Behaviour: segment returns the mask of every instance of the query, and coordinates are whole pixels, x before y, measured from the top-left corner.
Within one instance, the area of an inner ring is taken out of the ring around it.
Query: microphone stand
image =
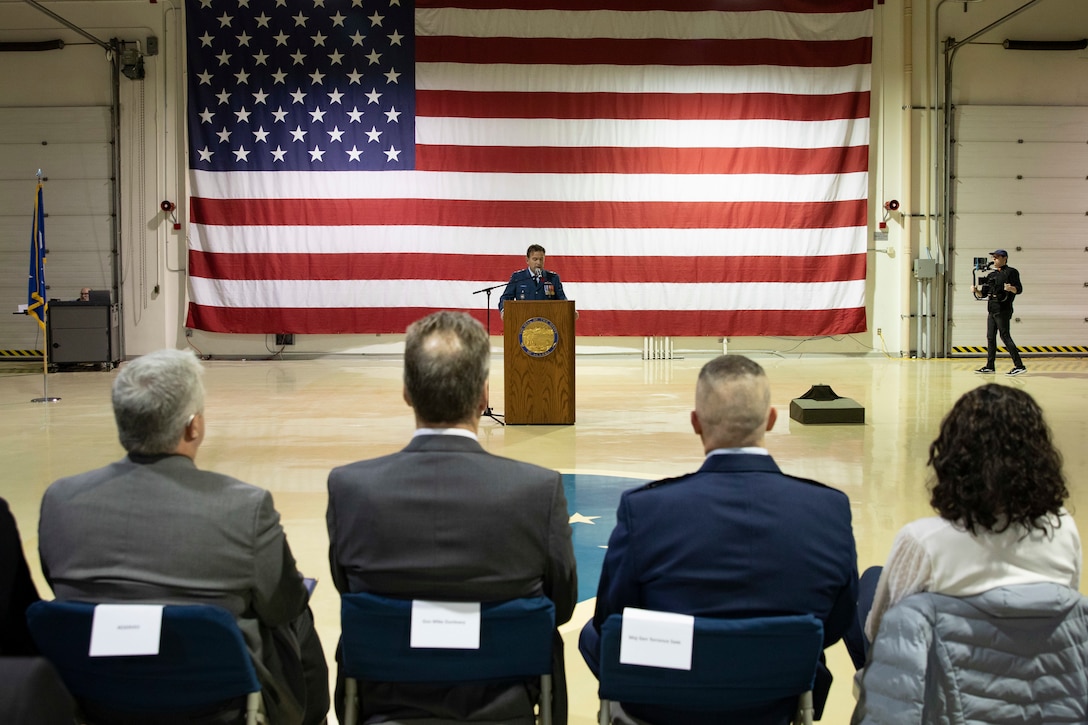
[[[486,293],[486,330],[490,338],[490,322],[491,308],[490,303],[491,291],[498,288],[507,286],[503,283],[478,290],[473,292],[472,294]],[[505,416],[494,412],[490,405],[490,400],[488,400],[488,405],[480,416],[485,416],[490,418],[501,425],[505,425],[504,421],[499,419]]]

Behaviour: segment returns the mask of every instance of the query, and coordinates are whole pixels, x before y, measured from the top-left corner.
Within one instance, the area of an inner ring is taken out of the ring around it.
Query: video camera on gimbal
[[[975,298],[979,300],[985,300],[991,297],[1001,297],[1006,294],[1002,283],[995,279],[994,273],[980,275],[993,267],[993,261],[983,257],[974,257],[973,262],[973,284],[975,288],[973,293]]]

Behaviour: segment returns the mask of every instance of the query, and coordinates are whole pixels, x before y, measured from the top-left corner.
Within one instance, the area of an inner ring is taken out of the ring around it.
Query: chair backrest
[[[823,646],[823,624],[813,615],[783,616],[740,619],[695,618],[691,670],[680,670],[619,663],[622,626],[622,614],[608,616],[601,629],[600,696],[602,700],[637,703],[704,711],[728,711],[800,695],[812,688],[818,662]]]
[[[341,596],[342,639],[342,665],[345,676],[357,679],[388,682],[470,682],[501,679],[522,679],[552,673],[552,644],[555,628],[555,611],[553,602],[544,596],[481,604],[480,649],[411,648],[410,643],[412,602],[368,593],[354,593]]]
[[[231,613],[219,607],[207,605],[168,605],[164,607],[158,655],[90,657],[89,648],[95,604],[71,601],[40,601],[28,607],[27,616],[32,636],[43,655],[55,666],[69,691],[81,702],[91,702],[119,710],[173,713],[198,709],[249,695],[260,690],[255,670],[243,637]]]

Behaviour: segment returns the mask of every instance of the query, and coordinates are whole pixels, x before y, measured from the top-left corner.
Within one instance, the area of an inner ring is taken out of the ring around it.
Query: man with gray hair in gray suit
[[[121,444],[129,454],[124,459],[97,470],[55,481],[43,496],[39,526],[39,547],[43,572],[58,599],[116,603],[215,604],[234,614],[252,655],[262,688],[266,710],[273,725],[316,725],[325,722],[329,704],[327,666],[308,605],[309,594],[288,545],[269,491],[223,475],[197,469],[194,460],[205,435],[203,369],[192,353],[163,349],[123,365],[113,385],[113,407]]]
[[[405,449],[389,455],[336,468],[330,473],[328,515],[331,575],[340,592],[368,592],[400,599],[489,602],[543,595],[554,601],[557,625],[570,620],[578,593],[567,504],[559,472],[493,455],[484,450],[475,436],[480,418],[488,403],[489,337],[482,324],[465,313],[443,311],[414,322],[406,331],[403,396],[415,413],[415,434]],[[359,690],[361,721],[371,723],[414,718],[429,718],[531,724],[535,694],[530,683],[491,685],[449,685],[361,682]],[[561,640],[556,632],[553,650],[554,722],[567,723]]]

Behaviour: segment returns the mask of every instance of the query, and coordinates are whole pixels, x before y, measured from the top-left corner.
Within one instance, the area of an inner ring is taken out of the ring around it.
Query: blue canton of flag
[[[190,168],[213,171],[290,171],[411,170],[415,163],[414,7],[411,0],[367,0],[365,10],[361,0],[186,0],[188,63],[188,112]]]

